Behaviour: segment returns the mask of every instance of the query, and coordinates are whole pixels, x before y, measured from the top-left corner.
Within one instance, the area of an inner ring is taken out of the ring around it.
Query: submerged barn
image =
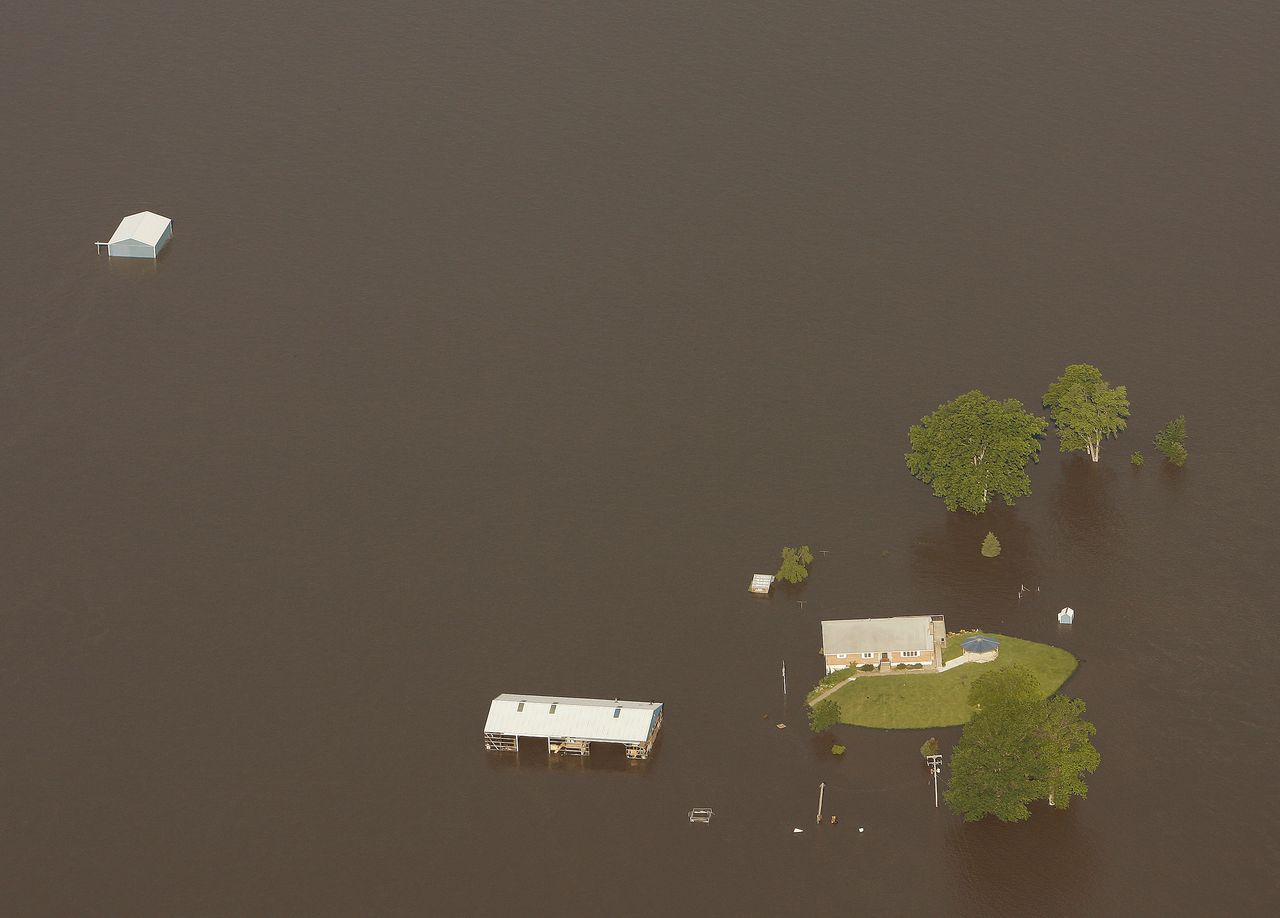
[[[589,756],[591,743],[609,743],[623,745],[629,758],[646,759],[652,749],[662,722],[663,705],[659,703],[509,694],[502,694],[492,700],[485,728],[485,749],[497,751],[519,751],[521,738],[546,740],[548,753]]]
[[[172,222],[169,218],[147,211],[124,217],[110,239],[107,243],[95,242],[100,254],[104,246],[108,255],[116,257],[155,258],[173,234]]]

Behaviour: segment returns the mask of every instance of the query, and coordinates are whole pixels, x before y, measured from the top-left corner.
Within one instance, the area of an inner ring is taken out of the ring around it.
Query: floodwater
[[[162,2],[16,4],[0,33],[0,186],[10,229],[0,257],[0,541],[0,913],[45,916],[661,914],[1258,915],[1277,904],[1274,588],[1277,174],[1280,8],[1270,3],[800,3]],[[934,804],[916,749],[929,732],[836,731],[851,751],[838,761],[803,727],[802,690],[818,678],[821,618],[943,612],[948,622],[1061,643],[1084,661],[1066,689],[1087,701],[1103,760],[1086,800],[1019,825],[965,824]],[[970,387],[1034,405],[1065,364],[1081,360],[1130,388],[1132,425],[1093,465],[1047,444],[1029,498],[978,519],[948,513],[903,467],[907,426]],[[603,749],[584,762],[486,755],[480,738],[489,698],[504,691],[664,700],[667,721],[654,759],[637,765]],[[176,238],[156,266],[111,262],[93,252],[124,214],[147,208],[174,218]],[[821,551],[803,591],[752,598],[746,582],[799,541]],[[1150,438],[1178,413],[1188,416],[1191,460],[1180,472],[1161,466]],[[838,826],[813,827],[819,781]],[[994,562],[977,553],[988,528],[1005,546]],[[691,806],[715,808],[711,825],[688,824]],[[1052,616],[1067,603],[1079,613],[1067,631]]]

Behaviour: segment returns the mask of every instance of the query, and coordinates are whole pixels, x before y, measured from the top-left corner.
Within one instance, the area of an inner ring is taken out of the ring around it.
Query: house
[[[917,668],[936,669],[942,662],[942,650],[946,643],[945,623],[942,615],[899,616],[898,617],[822,621],[823,653],[828,674],[853,666],[874,666],[884,673],[899,664],[923,664]]]
[[[589,756],[591,743],[606,743],[624,746],[628,759],[646,759],[652,750],[662,723],[663,703],[532,695],[501,694],[492,700],[484,731],[486,750],[520,752],[520,738],[546,740],[548,754]]]
[[[169,218],[147,211],[124,217],[108,243],[95,243],[100,251],[104,245],[109,256],[118,257],[156,258],[159,252],[173,236],[172,222]]]

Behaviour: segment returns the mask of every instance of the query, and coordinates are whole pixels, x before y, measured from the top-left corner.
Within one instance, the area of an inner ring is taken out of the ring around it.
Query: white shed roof
[[[655,712],[662,707],[661,703],[509,694],[501,694],[492,701],[484,732],[531,737],[569,738],[593,741],[640,743],[648,739]]]
[[[823,647],[824,653],[844,653],[883,652],[909,650],[931,650],[933,646],[930,624],[931,615],[882,618],[827,621],[822,622]]]
[[[134,240],[149,246],[155,246],[171,222],[169,218],[147,211],[124,217],[107,244],[112,244],[129,240]]]

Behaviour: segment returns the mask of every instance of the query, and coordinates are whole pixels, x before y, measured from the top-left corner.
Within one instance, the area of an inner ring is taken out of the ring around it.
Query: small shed
[[[967,638],[962,641],[962,648],[966,656],[970,657],[973,662],[984,662],[993,660],[998,656],[999,648],[999,642],[985,635],[979,634]]]
[[[1062,609],[1058,615],[1058,622],[1061,624],[1072,624],[1074,619],[1074,609],[1067,607]]]
[[[100,254],[104,246],[108,255],[115,257],[155,258],[173,236],[172,222],[169,218],[147,211],[124,217],[109,241],[95,243]]]
[[[774,575],[766,574],[754,574],[749,588],[751,592],[759,594],[769,594],[775,579]]]

